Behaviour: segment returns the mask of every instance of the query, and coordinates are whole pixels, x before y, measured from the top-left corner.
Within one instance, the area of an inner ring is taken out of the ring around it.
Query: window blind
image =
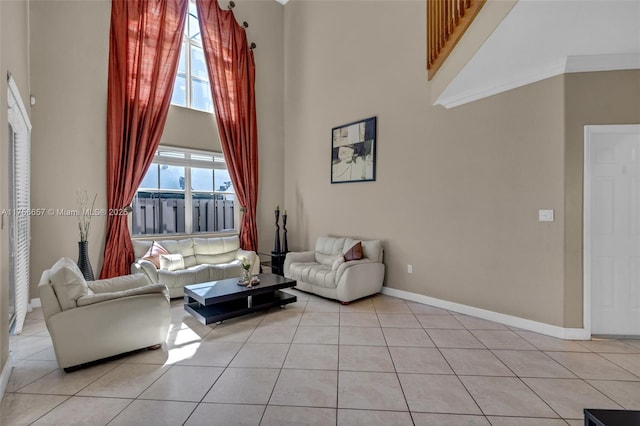
[[[10,143],[9,151],[10,157],[9,199],[10,225],[10,284],[15,290],[15,323],[14,334],[21,334],[29,304],[29,289],[30,281],[29,270],[30,242],[30,145],[31,123],[15,82],[12,77],[8,74],[8,120],[12,134],[9,139]]]

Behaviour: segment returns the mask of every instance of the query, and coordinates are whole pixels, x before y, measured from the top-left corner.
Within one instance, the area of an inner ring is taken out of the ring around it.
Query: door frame
[[[591,339],[592,315],[591,307],[592,286],[591,265],[592,261],[591,257],[592,237],[591,233],[592,223],[591,201],[592,199],[591,189],[589,184],[591,180],[591,169],[589,166],[592,152],[592,136],[599,134],[626,134],[634,132],[640,133],[640,124],[628,124],[626,125],[584,125],[584,134],[583,187],[583,300],[584,304],[583,313],[583,327],[587,338]]]

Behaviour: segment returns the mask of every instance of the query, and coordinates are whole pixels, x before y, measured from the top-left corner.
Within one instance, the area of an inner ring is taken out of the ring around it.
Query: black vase
[[[88,241],[79,241],[78,244],[79,255],[78,256],[77,264],[84,277],[88,281],[94,281],[94,276],[88,254]]]

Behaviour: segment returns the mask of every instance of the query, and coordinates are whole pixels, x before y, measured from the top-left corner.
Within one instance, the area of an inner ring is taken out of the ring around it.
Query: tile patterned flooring
[[[596,340],[589,342],[566,341],[379,294],[346,306],[293,290],[299,301],[286,307],[223,322],[219,325],[203,326],[183,310],[181,299],[171,301],[172,328],[161,350],[136,352],[68,374],[58,369],[40,308],[29,313],[23,334],[9,338],[15,364],[0,410],[0,424],[5,425],[319,425],[582,425],[582,407],[640,410],[640,340]]]

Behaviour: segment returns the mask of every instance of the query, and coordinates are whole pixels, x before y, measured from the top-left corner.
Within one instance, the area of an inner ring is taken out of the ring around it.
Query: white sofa
[[[342,237],[321,237],[316,241],[315,250],[303,252],[291,252],[287,254],[284,264],[284,276],[296,280],[298,289],[346,303],[370,295],[378,293],[382,287],[384,279],[385,266],[383,262],[383,248],[380,240],[363,241]],[[359,241],[362,246],[362,259],[345,261],[344,255]]]
[[[259,258],[255,252],[240,249],[239,236],[233,236],[203,238],[197,237],[186,237],[178,239],[132,239],[136,261],[130,266],[133,274],[145,274],[152,282],[163,284],[167,287],[171,298],[183,297],[184,293],[184,286],[187,285],[242,276],[241,262],[244,257],[252,263],[252,274],[259,274],[260,264]],[[143,259],[155,240],[171,254],[180,255],[182,262],[167,262],[158,269],[151,261]]]
[[[158,347],[166,338],[171,319],[169,298],[166,288],[159,284],[152,284],[144,275],[131,275],[102,280],[86,281],[74,261],[68,258],[62,258],[50,269],[43,272],[39,285],[39,294],[47,328],[51,336],[58,365],[68,371],[74,366],[147,347]]]

